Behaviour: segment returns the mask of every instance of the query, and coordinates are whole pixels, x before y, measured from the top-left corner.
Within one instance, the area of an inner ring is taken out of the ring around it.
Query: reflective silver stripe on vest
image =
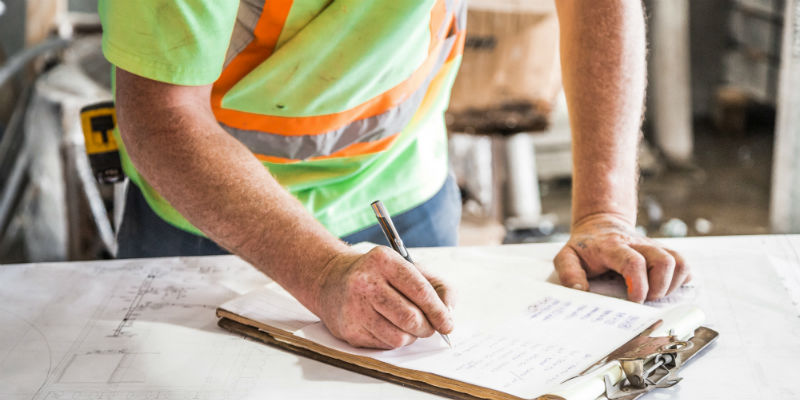
[[[251,43],[254,38],[254,31],[263,11],[264,0],[240,0],[236,19],[226,55],[226,57],[223,68],[226,68],[231,61],[243,50]]]
[[[455,27],[458,32],[462,31],[466,28],[467,12],[467,0],[449,0],[445,0],[446,13],[449,17],[452,11],[455,21]],[[442,29],[446,29],[448,25],[446,22],[442,28]],[[460,3],[456,6],[454,3],[457,1]]]
[[[459,0],[460,3],[457,10],[455,10],[456,27],[458,31],[462,31],[466,29],[467,19],[467,0]]]
[[[439,53],[437,61],[431,72],[421,86],[408,98],[389,110],[381,114],[355,121],[338,129],[315,135],[305,135],[291,136],[253,130],[245,130],[235,128],[219,123],[224,129],[255,153],[270,156],[296,160],[306,160],[313,157],[326,156],[341,150],[355,143],[373,142],[400,132],[405,128],[414,116],[426,94],[433,77],[437,74],[448,57],[455,42],[455,35],[445,40]]]

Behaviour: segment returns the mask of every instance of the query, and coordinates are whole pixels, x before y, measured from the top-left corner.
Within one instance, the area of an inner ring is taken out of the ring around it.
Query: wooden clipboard
[[[650,333],[662,322],[658,321],[631,340],[615,350],[578,376],[570,379],[581,378],[585,381],[598,378],[604,380],[605,392],[596,394],[614,400],[632,400],[637,399],[655,389],[672,386],[681,380],[676,376],[679,369],[711,345],[719,337],[717,332],[705,327],[698,327],[691,338],[682,342],[673,337],[649,337]],[[271,334],[257,327],[233,319],[238,317],[218,308],[219,326],[229,331],[283,350],[337,367],[403,386],[453,399],[474,400],[486,399],[499,400],[522,400],[520,398],[509,394],[491,390],[484,396],[439,386],[420,380],[412,379],[376,369],[365,367],[280,340]],[[549,400],[566,399],[560,395],[547,394],[536,398],[538,400]],[[612,364],[620,367],[614,368],[615,372],[610,374],[601,368]],[[638,381],[649,368],[652,381],[648,383],[648,377]],[[440,379],[450,379],[435,375]],[[658,362],[664,366],[659,368]]]

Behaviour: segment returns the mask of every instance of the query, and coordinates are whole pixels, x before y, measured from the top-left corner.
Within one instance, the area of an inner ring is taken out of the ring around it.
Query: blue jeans
[[[458,241],[458,230],[461,214],[461,195],[454,176],[450,173],[441,189],[432,198],[420,205],[405,212],[391,217],[404,244],[408,247],[425,247],[456,246]],[[353,244],[366,241],[381,244],[388,245],[388,241],[377,224],[341,238],[346,242]]]
[[[187,232],[173,226],[160,218],[148,205],[138,187],[133,184],[129,184],[122,221],[118,234],[118,251],[117,258],[131,258],[185,256],[215,255],[230,254],[225,250],[207,238]],[[460,193],[453,175],[449,174],[442,188],[430,199],[418,206],[400,214],[392,216],[393,221],[406,246],[412,247],[456,246],[458,237],[458,229],[461,213],[461,202]],[[364,241],[368,241],[380,244],[387,244],[385,237],[377,224],[341,238],[346,242],[353,244]]]

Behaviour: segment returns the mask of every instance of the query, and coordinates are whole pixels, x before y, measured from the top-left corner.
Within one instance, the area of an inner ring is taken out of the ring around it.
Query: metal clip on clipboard
[[[649,392],[659,388],[667,388],[675,385],[683,379],[677,375],[681,367],[715,340],[718,336],[718,332],[702,326],[695,329],[693,336],[686,340],[679,340],[674,336],[674,332],[670,331],[668,336],[651,337],[650,335],[663,322],[659,320],[637,336],[582,372],[579,376],[585,375],[610,362],[618,361],[622,371],[622,377],[618,381],[608,373],[603,376],[605,387],[605,397],[610,400],[634,400]]]

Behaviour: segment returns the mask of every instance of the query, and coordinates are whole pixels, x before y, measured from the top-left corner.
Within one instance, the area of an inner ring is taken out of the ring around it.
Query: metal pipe
[[[24,180],[22,179],[30,161],[29,153],[24,135],[22,135],[22,125],[26,112],[30,90],[24,90],[13,112],[8,125],[0,140],[0,166],[5,165],[6,157],[11,157],[12,151],[14,155],[14,162],[8,175],[0,174],[0,217],[0,235],[5,231],[8,220],[22,184]]]
[[[537,227],[541,214],[541,204],[537,172],[536,171],[534,147],[530,133],[518,133],[509,137],[506,142],[507,179],[508,207],[508,216],[516,227]]]
[[[54,38],[45,41],[37,45],[19,52],[10,57],[4,65],[0,69],[0,86],[3,86],[7,81],[18,73],[29,63],[37,57],[47,52],[61,49],[67,46],[71,41],[66,39],[58,38]]]
[[[654,126],[656,143],[668,160],[677,164],[685,164],[691,161],[693,149],[692,117],[691,112],[689,36],[689,0],[675,0],[669,1],[657,0],[653,2],[653,20],[651,26],[653,39],[652,50],[652,72],[651,76]]]
[[[0,196],[0,234],[4,231],[9,217],[14,206],[17,195],[21,187],[31,159],[28,146],[24,145],[14,164],[13,168]]]

